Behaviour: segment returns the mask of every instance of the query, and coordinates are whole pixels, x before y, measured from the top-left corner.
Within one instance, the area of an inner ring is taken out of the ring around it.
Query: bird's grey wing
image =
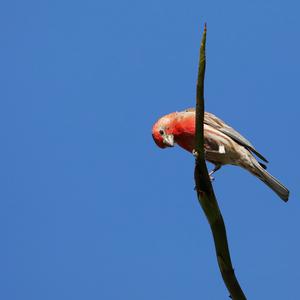
[[[256,150],[252,144],[238,132],[214,115],[210,113],[205,112],[204,123],[213,127],[225,134],[234,140],[238,143],[254,153],[261,159],[266,162],[268,162],[268,160]]]

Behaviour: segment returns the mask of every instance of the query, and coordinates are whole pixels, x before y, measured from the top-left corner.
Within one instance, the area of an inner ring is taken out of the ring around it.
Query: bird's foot
[[[214,181],[214,177],[211,175],[213,174],[221,168],[221,165],[215,165],[215,167],[211,172],[210,170],[209,174],[211,181]]]
[[[193,149],[192,152],[193,156],[196,158],[198,158],[199,154],[197,150]],[[205,148],[204,150],[204,154],[206,157],[206,153],[207,151]]]
[[[192,151],[193,156],[197,159],[199,154],[198,155],[198,150],[197,152],[194,148]]]

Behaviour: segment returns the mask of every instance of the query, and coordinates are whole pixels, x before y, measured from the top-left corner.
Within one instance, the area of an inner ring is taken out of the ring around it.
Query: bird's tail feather
[[[287,202],[289,197],[289,190],[281,183],[274,177],[269,173],[257,162],[255,158],[252,159],[254,169],[251,168],[251,172],[273,190],[283,201]]]

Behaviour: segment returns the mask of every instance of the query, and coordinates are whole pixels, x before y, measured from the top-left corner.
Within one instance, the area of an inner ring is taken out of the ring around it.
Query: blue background
[[[233,263],[240,283],[249,299],[297,299],[299,295],[300,264],[299,134],[299,100],[300,6],[298,1],[132,1],[2,1],[0,8],[1,68],[0,111],[1,145],[0,233],[1,299],[73,299],[228,299],[228,293],[219,274],[210,230],[193,189],[193,157],[179,148],[161,150],[152,142],[151,125],[162,115],[194,105],[199,45],[204,21],[208,22],[206,91],[206,108],[223,119],[247,137],[270,160],[269,171],[291,189],[290,203],[284,203],[262,183],[243,170],[235,167],[224,167],[215,177],[214,187],[226,223]]]

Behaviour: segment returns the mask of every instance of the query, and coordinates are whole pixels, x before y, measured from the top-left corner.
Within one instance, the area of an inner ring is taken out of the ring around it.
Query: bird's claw
[[[198,152],[198,150],[197,152],[194,148],[192,151],[192,153],[195,158],[198,158],[198,154],[199,156]]]

